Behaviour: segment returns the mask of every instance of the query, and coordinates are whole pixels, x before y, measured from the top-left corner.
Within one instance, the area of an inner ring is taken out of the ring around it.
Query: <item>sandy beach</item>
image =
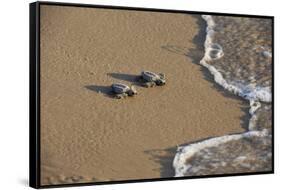
[[[249,116],[248,112],[249,106],[246,101],[230,94],[213,82],[213,78],[208,71],[198,64],[204,53],[205,30],[206,26],[200,15],[176,14],[151,12],[65,7],[42,5],[41,10],[41,53],[41,185],[137,179],[147,179],[175,176],[172,164],[176,151],[177,146],[212,137],[241,132],[247,128]],[[148,89],[137,85],[135,78],[143,70],[166,73],[167,85]],[[139,94],[135,97],[118,100],[108,96],[110,85],[115,82],[130,84],[135,83]]]

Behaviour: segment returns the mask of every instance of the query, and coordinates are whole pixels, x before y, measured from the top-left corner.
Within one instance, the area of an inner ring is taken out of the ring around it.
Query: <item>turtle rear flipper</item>
[[[120,99],[126,98],[128,95],[126,94],[117,94],[116,93],[115,98]]]
[[[155,82],[147,82],[143,84],[145,85],[144,86],[148,88],[153,87],[156,85]]]
[[[114,96],[116,97],[114,98],[118,99],[122,99],[124,97],[120,94],[118,94]]]

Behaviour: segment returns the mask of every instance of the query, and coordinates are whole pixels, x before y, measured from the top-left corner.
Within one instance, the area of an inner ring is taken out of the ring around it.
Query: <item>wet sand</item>
[[[241,132],[245,130],[249,118],[247,102],[226,92],[213,82],[212,76],[198,64],[204,53],[203,45],[205,38],[205,22],[198,16],[179,14],[107,10],[103,9],[42,6],[41,11],[41,181],[42,185],[84,182],[158,178],[163,177],[172,177],[174,173],[172,163],[177,145],[180,145],[212,137]],[[114,82],[121,82],[127,84],[135,83],[135,77],[143,70],[148,70],[165,73],[167,78],[167,85],[148,89],[140,86],[136,83],[139,94],[135,97],[119,100],[109,97],[110,85]]]

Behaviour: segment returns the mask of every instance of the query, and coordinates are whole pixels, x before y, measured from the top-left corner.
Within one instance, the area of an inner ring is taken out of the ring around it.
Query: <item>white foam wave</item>
[[[239,134],[227,135],[213,138],[199,142],[195,143],[182,147],[178,147],[178,149],[173,162],[173,166],[175,170],[175,177],[184,176],[187,171],[192,168],[192,164],[188,164],[185,162],[195,154],[201,150],[210,147],[215,147],[233,140],[237,140],[248,137],[263,137],[269,135],[267,130],[265,129],[262,131],[256,131],[256,123],[258,118],[255,113],[261,106],[260,101],[267,102],[271,102],[271,91],[269,87],[257,87],[250,84],[246,85],[238,84],[230,84],[225,80],[220,72],[213,66],[207,63],[209,61],[219,59],[224,55],[223,49],[219,44],[213,43],[213,37],[215,33],[215,23],[210,15],[203,15],[202,17],[207,23],[206,35],[206,39],[204,44],[205,48],[205,54],[203,58],[200,62],[201,65],[207,68],[214,77],[215,82],[222,86],[225,89],[231,92],[236,95],[240,96],[248,100],[250,104],[250,108],[249,113],[252,115],[249,121],[248,130],[250,131],[243,133]]]
[[[173,166],[175,169],[175,177],[179,177],[184,176],[186,172],[192,168],[192,164],[186,164],[186,160],[187,160],[193,156],[198,152],[201,150],[212,147],[216,147],[220,145],[234,140],[238,140],[244,138],[259,137],[263,137],[268,136],[268,132],[265,128],[263,131],[251,131],[240,134],[229,135],[213,138],[196,143],[191,144],[183,147],[178,147],[177,153],[175,157],[173,162]]]
[[[244,85],[246,84],[238,84],[240,83],[232,84],[228,83],[223,77],[221,73],[213,66],[207,63],[209,61],[221,58],[223,55],[223,48],[218,44],[213,42],[213,38],[215,34],[215,23],[211,15],[202,15],[202,18],[206,21],[207,25],[206,34],[206,39],[204,44],[205,48],[205,54],[203,58],[200,62],[201,65],[207,68],[214,77],[215,82],[222,86],[225,89],[231,92],[236,95],[240,96],[250,101],[250,108],[249,112],[252,116],[249,122],[248,130],[254,130],[256,125],[257,117],[254,113],[259,109],[261,105],[259,101],[267,102],[271,102],[272,98],[271,95],[271,91],[270,87],[257,87],[251,84]],[[213,56],[212,53],[214,51],[218,52],[216,56]],[[265,49],[264,47],[261,49]]]
[[[211,73],[214,77],[215,82],[219,84],[224,88],[229,91],[246,99],[250,101],[256,101],[271,102],[272,99],[271,94],[271,89],[268,87],[254,87],[250,84],[248,85],[234,84],[230,84],[225,80],[220,72],[213,66],[207,63],[209,61],[221,58],[223,55],[223,51],[222,47],[218,44],[217,43],[213,43],[213,37],[215,33],[215,23],[211,16],[209,15],[203,15],[202,18],[207,22],[207,26],[206,33],[207,33],[205,42],[204,47],[205,45],[205,54],[203,58],[200,62],[200,64],[207,68]]]

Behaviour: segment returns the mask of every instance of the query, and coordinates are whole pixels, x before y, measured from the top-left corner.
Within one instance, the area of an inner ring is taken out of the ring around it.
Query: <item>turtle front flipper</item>
[[[158,74],[161,79],[165,79],[165,74],[164,73],[160,73]]]

